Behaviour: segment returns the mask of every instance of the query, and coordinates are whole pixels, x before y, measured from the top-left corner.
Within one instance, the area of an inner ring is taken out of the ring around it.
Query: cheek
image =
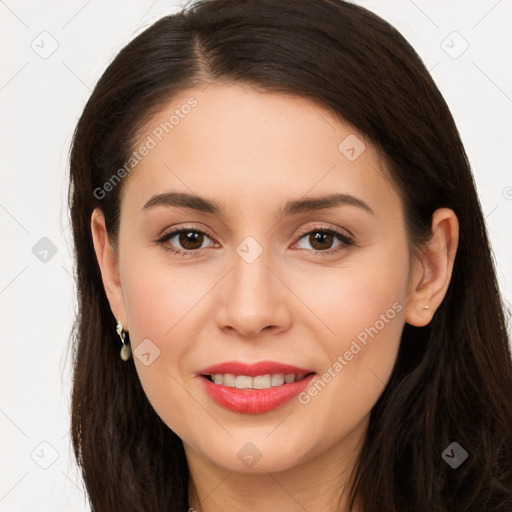
[[[393,247],[370,251],[363,255],[354,254],[340,263],[338,267],[327,267],[305,271],[302,267],[289,277],[298,296],[302,298],[307,307],[317,318],[316,324],[327,334],[321,340],[331,357],[350,347],[351,341],[358,338],[364,343],[365,337],[377,340],[384,338],[398,339],[403,325],[403,311],[407,296],[408,274],[408,260],[407,251],[398,244]],[[382,336],[378,336],[373,327],[377,329]],[[368,330],[374,335],[369,335]]]
[[[123,289],[130,328],[134,338],[147,337],[154,337],[156,341],[162,339],[165,333],[172,329],[175,323],[185,314],[185,310],[190,298],[194,295],[194,291],[183,286],[179,278],[173,278],[170,272],[166,273],[155,269],[146,269],[141,272],[134,268],[133,272],[128,271],[123,282]]]
[[[149,251],[147,255],[142,250],[140,256],[134,254],[125,260],[120,268],[125,307],[131,333],[135,342],[144,338],[153,338],[161,350],[166,350],[166,345],[170,344],[179,351],[179,340],[194,339],[189,337],[194,333],[193,328],[199,330],[198,323],[189,321],[207,302],[207,295],[215,285],[216,279],[211,273],[195,270],[193,266],[185,265],[181,267],[167,264],[159,256],[155,258],[154,252]],[[193,329],[186,338],[183,329]]]
[[[325,361],[323,372],[299,399],[316,419],[314,428],[329,431],[334,439],[341,433],[329,427],[334,422],[340,426],[338,418],[343,418],[344,435],[370,412],[387,384],[396,360],[404,323],[404,307],[407,294],[407,254],[404,249],[402,253],[398,250],[375,254],[364,263],[360,261],[356,264],[330,271],[325,277],[311,281],[299,293],[309,298],[308,305],[329,329],[319,338]]]
[[[190,421],[196,418],[198,425],[203,419],[204,410],[199,407],[185,388],[191,384],[193,364],[187,363],[199,340],[203,338],[204,323],[198,319],[204,317],[206,308],[210,307],[209,294],[220,277],[210,272],[193,271],[194,266],[172,267],[161,263],[148,264],[149,256],[143,265],[137,264],[144,259],[133,256],[125,260],[120,270],[127,318],[129,322],[129,336],[137,372],[147,397],[155,410],[167,425],[179,435],[185,435]],[[186,412],[186,422],[177,411]]]

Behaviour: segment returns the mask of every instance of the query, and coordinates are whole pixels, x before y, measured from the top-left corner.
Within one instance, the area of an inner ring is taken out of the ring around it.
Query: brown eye
[[[312,247],[316,250],[323,250],[330,249],[334,240],[334,237],[332,233],[317,231],[309,234],[309,241]]]
[[[189,231],[182,231],[177,235],[179,243],[184,249],[193,250],[201,248],[203,241],[203,234],[199,232]]]
[[[355,244],[354,243],[351,238],[344,234],[331,229],[316,228],[305,233],[303,233],[298,242],[299,246],[304,240],[308,243],[310,247],[301,247],[313,252],[323,253],[321,252],[332,253],[347,248]],[[339,242],[336,244],[336,240]]]
[[[178,254],[185,255],[193,255],[206,247],[202,247],[206,239],[212,240],[207,234],[199,230],[193,229],[180,229],[178,230],[172,231],[162,236],[161,238],[157,240],[159,244],[161,244],[165,250]],[[209,246],[212,247],[213,243]]]

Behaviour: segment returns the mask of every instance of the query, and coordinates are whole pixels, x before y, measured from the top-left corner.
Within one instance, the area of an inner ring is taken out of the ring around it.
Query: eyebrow
[[[338,206],[347,205],[360,208],[375,216],[375,213],[369,205],[360,199],[348,194],[343,194],[337,193],[313,197],[311,197],[288,201],[282,206],[278,212],[278,217],[289,216],[308,211],[326,209]],[[153,195],[142,208],[143,212],[158,206],[167,206],[192,209],[199,211],[216,215],[223,215],[223,208],[217,202],[196,195],[185,193],[170,192],[166,193]]]

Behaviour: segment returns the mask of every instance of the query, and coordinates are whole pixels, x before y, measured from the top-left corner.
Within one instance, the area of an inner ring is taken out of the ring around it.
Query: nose
[[[254,261],[250,263],[235,254],[234,266],[224,281],[219,299],[221,304],[217,314],[217,324],[223,331],[236,333],[241,337],[252,339],[265,332],[279,333],[288,329],[290,324],[291,314],[289,309],[290,299],[290,293],[288,289],[283,283],[285,276],[279,276],[279,270],[271,268],[265,251]]]

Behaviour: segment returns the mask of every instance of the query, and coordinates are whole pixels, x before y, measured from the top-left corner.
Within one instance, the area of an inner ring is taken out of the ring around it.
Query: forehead
[[[145,146],[149,148],[131,172],[124,186],[123,197],[130,197],[130,205],[140,210],[149,196],[156,193],[171,190],[217,197],[228,197],[244,205],[259,204],[260,208],[286,197],[298,197],[329,192],[349,193],[377,201],[398,200],[384,163],[376,149],[348,124],[315,102],[305,98],[289,94],[257,91],[247,86],[211,84],[205,88],[188,89],[173,97],[141,130],[133,149],[139,152]]]

